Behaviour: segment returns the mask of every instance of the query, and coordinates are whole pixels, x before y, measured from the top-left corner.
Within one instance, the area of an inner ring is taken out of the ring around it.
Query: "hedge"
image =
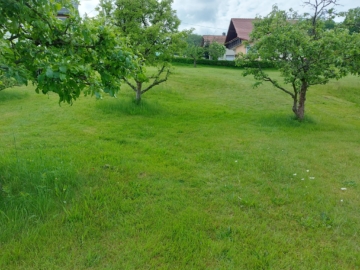
[[[222,66],[237,68],[254,67],[258,67],[259,63],[262,68],[275,68],[275,66],[272,62],[258,61],[247,62],[239,66],[235,66],[235,61],[219,60],[218,61],[205,59],[200,59],[195,62],[200,65]],[[172,62],[177,63],[189,64],[193,64],[194,60],[189,58],[175,57],[172,60]]]

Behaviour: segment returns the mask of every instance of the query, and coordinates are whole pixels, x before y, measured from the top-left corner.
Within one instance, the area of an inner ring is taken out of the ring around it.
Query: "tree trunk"
[[[194,59],[194,66],[196,69],[196,59]]]
[[[297,101],[297,94],[294,98],[293,112],[294,112],[298,120],[299,119],[301,122],[304,118],[305,112],[305,108],[306,94],[308,86],[306,82],[304,81],[302,81],[301,89],[300,90],[300,94],[298,102]]]
[[[137,83],[136,94],[136,102],[138,105],[141,101],[141,93],[142,95],[141,91],[142,87],[142,82],[137,82],[136,85]]]

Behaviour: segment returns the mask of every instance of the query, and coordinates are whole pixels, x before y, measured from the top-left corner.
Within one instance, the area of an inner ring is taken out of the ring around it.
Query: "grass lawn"
[[[292,102],[290,97],[266,84],[253,90],[251,77],[242,78],[240,70],[222,68],[177,66],[169,81],[145,94],[141,106],[133,103],[134,93],[124,86],[117,100],[106,96],[102,101],[91,97],[82,97],[71,106],[66,104],[58,105],[58,98],[55,94],[37,95],[32,86],[0,91],[0,269],[325,269],[360,269],[360,168],[360,77],[350,77],[321,86],[311,88],[306,102],[306,120],[302,123],[295,121],[291,110]]]

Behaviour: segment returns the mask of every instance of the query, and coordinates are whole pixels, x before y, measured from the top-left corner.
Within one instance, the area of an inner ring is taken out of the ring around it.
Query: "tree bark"
[[[141,93],[142,86],[142,82],[136,82],[137,85],[136,90],[136,102],[138,105],[141,101],[141,97],[142,91]]]
[[[196,69],[196,59],[194,59],[194,66]]]
[[[295,114],[298,120],[302,121],[304,118],[305,112],[305,108],[306,94],[308,86],[306,82],[307,81],[302,81],[302,85],[301,86],[299,99],[297,102],[297,95],[295,95],[294,100],[293,111]]]

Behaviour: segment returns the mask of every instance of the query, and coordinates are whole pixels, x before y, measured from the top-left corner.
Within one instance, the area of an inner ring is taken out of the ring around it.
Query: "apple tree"
[[[170,74],[170,63],[173,56],[186,46],[186,38],[189,31],[178,31],[180,21],[171,7],[173,0],[101,0],[99,8],[99,16],[105,19],[108,24],[114,26],[118,34],[122,36],[126,36],[129,45],[132,49],[135,55],[139,57],[139,63],[137,71],[131,80],[124,76],[123,79],[136,93],[136,101],[140,103],[142,95],[157,85],[166,81]],[[148,75],[146,71],[146,66],[153,66],[157,67],[157,71],[153,75]],[[144,83],[148,84],[144,88]]]
[[[250,36],[251,48],[247,55],[242,54],[237,60],[238,64],[251,61],[259,64],[253,68],[247,68],[244,73],[244,76],[253,75],[257,81],[256,86],[264,82],[268,82],[278,89],[287,94],[292,98],[292,109],[297,119],[303,120],[305,113],[305,103],[308,91],[314,85],[328,83],[330,79],[338,79],[349,73],[349,67],[345,60],[349,56],[350,46],[358,53],[359,49],[354,47],[354,43],[350,38],[348,30],[340,27],[336,27],[329,30],[324,27],[324,21],[322,18],[326,13],[330,18],[333,13],[333,7],[337,4],[337,0],[310,0],[304,3],[311,8],[312,12],[301,16],[292,10],[288,12],[280,10],[275,4],[270,14],[263,18],[259,17],[254,24],[254,29]],[[261,62],[272,62],[274,66],[278,69],[283,80],[281,81],[269,75],[261,66]]]
[[[119,88],[120,78],[130,75],[137,67],[136,61],[130,50],[119,36],[115,35],[113,29],[106,24],[104,20],[87,18],[81,19],[70,0],[0,0],[0,75],[8,81],[27,84],[29,81],[36,85],[36,91],[45,93],[54,92],[58,94],[61,102],[71,103],[82,93],[100,95],[102,91],[114,95]],[[64,20],[57,19],[56,14],[63,6],[69,10],[69,17]]]

